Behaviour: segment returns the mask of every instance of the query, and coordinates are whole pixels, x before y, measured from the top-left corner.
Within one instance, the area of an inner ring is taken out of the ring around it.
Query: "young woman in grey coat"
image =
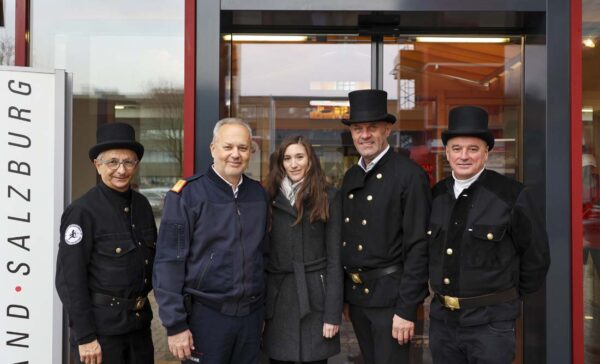
[[[339,327],[341,321],[343,300],[343,275],[340,259],[341,233],[341,204],[337,190],[328,187],[318,159],[310,143],[302,136],[287,137],[279,146],[269,177],[268,192],[272,210],[270,228],[271,237],[268,272],[265,325],[263,347],[272,364],[300,362],[305,363],[326,363],[328,358],[340,352]]]

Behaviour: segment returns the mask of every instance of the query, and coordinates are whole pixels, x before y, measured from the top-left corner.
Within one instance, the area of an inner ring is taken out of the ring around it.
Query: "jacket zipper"
[[[209,261],[205,267],[202,271],[197,283],[196,288],[198,291],[200,288],[206,273],[212,264],[213,262],[214,252],[211,252],[211,254],[209,260]]]
[[[178,260],[180,257],[180,253],[181,249],[180,244],[181,246],[181,233],[182,227],[180,224],[176,224],[177,236],[177,256]]]
[[[244,296],[245,290],[245,251],[243,242],[242,237],[243,236],[242,231],[241,213],[239,207],[238,203],[236,198],[235,200],[236,210],[238,218],[239,234],[239,239],[241,247],[242,257],[242,292],[239,300],[238,301],[238,311],[240,306],[240,302]]]

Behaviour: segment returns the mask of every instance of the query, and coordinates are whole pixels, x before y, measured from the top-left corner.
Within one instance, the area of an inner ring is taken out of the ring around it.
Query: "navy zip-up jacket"
[[[229,316],[245,316],[263,304],[265,285],[265,270],[267,246],[267,199],[265,191],[259,183],[244,176],[236,199],[230,186],[209,167],[207,172],[188,179],[183,189],[174,188],[167,193],[157,245],[153,279],[154,293],[159,306],[159,316],[169,335],[173,335],[188,329],[186,312],[184,306],[184,294],[191,294],[196,300]]]

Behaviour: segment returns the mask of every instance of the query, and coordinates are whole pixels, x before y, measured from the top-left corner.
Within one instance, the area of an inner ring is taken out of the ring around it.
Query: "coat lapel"
[[[296,218],[297,216],[297,212],[295,208],[291,205],[289,200],[280,192],[279,192],[273,201],[273,206],[291,215]]]

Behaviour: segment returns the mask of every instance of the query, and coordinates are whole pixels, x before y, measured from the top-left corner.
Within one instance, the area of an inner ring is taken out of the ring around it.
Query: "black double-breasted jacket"
[[[342,263],[346,272],[364,272],[399,265],[400,269],[392,273],[357,285],[347,275],[345,282],[345,302],[364,307],[395,307],[395,312],[401,317],[412,321],[416,320],[416,309],[427,295],[427,244],[425,232],[429,215],[431,199],[430,188],[426,174],[421,167],[407,157],[396,153],[389,149],[368,173],[356,164],[349,169],[344,178],[342,188]]]
[[[456,297],[474,297],[504,291],[511,288],[517,288],[520,295],[536,291],[544,281],[550,260],[547,235],[545,231],[543,218],[530,189],[518,182],[490,170],[484,170],[477,180],[456,198],[453,190],[454,180],[451,176],[439,182],[433,189],[433,199],[431,217],[428,231],[430,284],[435,293]],[[483,324],[494,321],[515,319],[520,313],[520,299],[482,307],[454,310],[447,309],[437,300],[433,298],[430,314],[433,318],[466,326]]]
[[[152,270],[155,252],[156,226],[151,208],[146,198],[138,192],[132,190],[122,193],[111,189],[101,182],[67,207],[61,218],[59,250],[57,259],[56,286],[60,298],[69,316],[69,324],[72,329],[71,339],[80,344],[92,341],[98,335],[114,335],[123,334],[150,327],[152,312],[148,303],[140,311],[102,304],[93,303],[92,295],[99,294],[128,299],[147,296],[152,287]]]

